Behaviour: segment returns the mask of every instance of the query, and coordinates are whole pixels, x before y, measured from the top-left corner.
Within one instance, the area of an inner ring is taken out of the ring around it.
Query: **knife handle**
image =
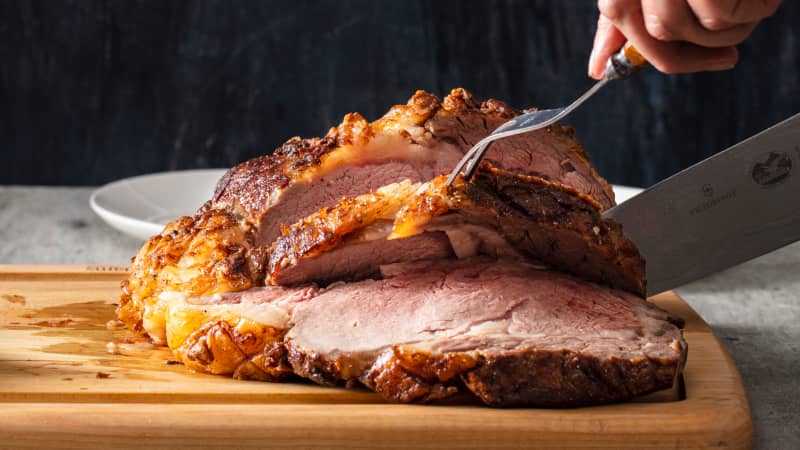
[[[614,80],[625,79],[629,77],[634,73],[647,64],[647,60],[641,55],[634,45],[629,42],[624,45],[620,51],[610,57],[605,70],[605,78],[608,80]]]

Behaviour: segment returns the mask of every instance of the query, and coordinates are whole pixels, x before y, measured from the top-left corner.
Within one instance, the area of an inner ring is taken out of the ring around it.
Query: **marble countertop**
[[[756,449],[800,449],[800,242],[782,249],[676,290],[714,329],[728,347],[742,375],[749,394],[755,426]],[[119,233],[107,226],[90,210],[88,201],[92,188],[0,187],[0,264],[128,264],[142,242]]]

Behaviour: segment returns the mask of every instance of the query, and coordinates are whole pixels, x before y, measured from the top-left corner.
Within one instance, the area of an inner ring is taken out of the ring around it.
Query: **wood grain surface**
[[[168,448],[180,445],[195,448],[261,448],[266,447],[333,448],[751,448],[752,426],[746,394],[732,360],[704,321],[679,298],[670,292],[651,299],[687,322],[685,334],[690,354],[680,387],[625,404],[571,409],[490,409],[464,397],[429,406],[386,404],[376,395],[363,389],[326,388],[303,382],[277,384],[241,381],[193,373],[175,361],[167,350],[136,341],[111,323],[120,281],[125,274],[125,266],[0,266],[0,417],[0,448],[129,448],[133,447]]]

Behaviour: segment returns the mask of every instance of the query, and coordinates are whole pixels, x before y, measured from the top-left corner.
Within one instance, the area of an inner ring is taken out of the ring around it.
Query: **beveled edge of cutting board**
[[[21,280],[57,280],[94,279],[98,280],[115,279],[122,279],[129,274],[130,267],[123,265],[46,265],[24,264],[0,264],[0,281]]]
[[[488,438],[494,447],[567,448],[706,448],[710,447],[751,448],[753,429],[748,400],[739,374],[728,352],[710,328],[689,305],[673,293],[664,293],[650,299],[687,322],[684,334],[689,346],[689,357],[684,375],[686,399],[667,403],[629,403],[574,409],[495,409],[478,406],[431,406],[358,403],[320,405],[304,403],[142,403],[108,404],[88,400],[64,403],[0,402],[0,447],[10,441],[16,447],[66,444],[100,448],[123,448],[141,445],[144,434],[150,446],[186,445],[214,448],[222,445],[259,448],[266,443],[279,446],[297,445],[320,448],[381,445],[390,448],[453,446],[485,448]],[[94,268],[122,266],[7,266],[0,266],[0,280],[34,281],[93,280],[107,282],[124,277],[127,269],[99,270]]]

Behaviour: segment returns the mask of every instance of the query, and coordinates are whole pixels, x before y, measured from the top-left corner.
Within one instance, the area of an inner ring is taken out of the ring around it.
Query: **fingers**
[[[683,1],[642,0],[641,4],[645,27],[650,36],[660,41],[684,41],[707,47],[727,47],[737,45],[746,39],[756,26],[757,21],[735,25],[722,31],[710,31],[702,26],[692,10],[689,4]]]
[[[775,13],[782,0],[685,0],[703,28],[713,31],[726,30],[737,25],[757,22]]]
[[[659,70],[666,73],[678,73],[708,70],[722,70],[732,68],[738,60],[738,53],[735,47],[749,36],[760,20],[773,14],[780,5],[780,0],[599,0],[600,17],[593,50],[589,65],[589,74],[594,78],[602,77],[607,59],[627,40],[631,41],[648,61]]]
[[[601,14],[607,17],[612,23],[616,23],[631,13],[632,11],[641,9],[640,0],[598,0],[598,8]]]
[[[642,6],[639,0],[601,0],[598,4],[601,14],[607,17],[616,27],[639,51],[650,63],[660,71],[666,73],[681,73],[708,70],[722,70],[732,68],[738,60],[738,53],[734,47],[730,46],[714,48],[705,47],[685,42],[667,42],[661,41],[651,36],[645,25]]]
[[[595,79],[601,79],[604,74],[606,64],[609,58],[624,45],[626,39],[622,33],[615,27],[609,19],[601,14],[598,20],[597,29],[595,36],[593,49],[589,61],[589,76]]]

